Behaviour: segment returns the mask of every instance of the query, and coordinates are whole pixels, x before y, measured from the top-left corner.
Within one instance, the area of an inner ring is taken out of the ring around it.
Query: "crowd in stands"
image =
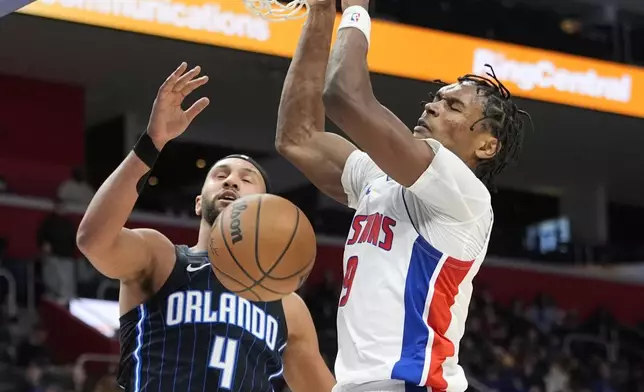
[[[495,301],[487,290],[478,287],[471,302],[467,325],[460,349],[460,359],[467,375],[473,378],[472,389],[476,383],[481,391],[496,392],[644,392],[644,334],[626,342],[623,336],[624,328],[607,313],[600,310],[586,320],[580,320],[574,311],[564,311],[545,296],[537,298],[531,303],[515,302],[506,306]],[[325,285],[303,293],[311,311],[318,330],[321,349],[331,367],[336,353],[335,319],[339,285],[329,280]]]
[[[481,391],[512,392],[644,392],[644,334],[625,342],[624,328],[606,312],[599,311],[591,317],[581,321],[575,312],[562,310],[544,295],[531,303],[516,302],[506,305],[496,302],[484,288],[478,287],[470,307],[467,326],[460,350],[460,357],[468,375],[474,378]],[[39,324],[37,316],[18,312],[24,317],[8,317],[4,311],[0,320],[0,391],[50,392],[117,391],[113,375],[88,376],[81,366],[55,364],[46,346],[48,325]],[[339,284],[329,273],[323,283],[315,287],[303,287],[301,294],[308,304],[318,330],[321,352],[332,369],[337,348],[335,326]],[[60,265],[47,268],[52,259],[45,253],[36,259],[39,294],[65,302],[78,291],[83,296],[94,296],[98,275],[93,275],[90,283],[63,282],[59,279],[65,273],[55,271]],[[47,235],[47,227],[60,218],[48,217],[37,237],[41,247],[51,247],[49,254],[59,254],[60,241],[69,241],[67,237],[54,238]],[[21,270],[20,262],[3,261],[0,252],[0,267],[19,277],[27,275]],[[83,262],[69,257],[77,276]],[[72,284],[73,290],[60,290],[60,284]],[[25,289],[21,283],[18,289],[20,300]],[[55,274],[57,281],[44,277],[48,274]],[[1,294],[6,294],[6,287],[0,284]],[[584,339],[573,339],[580,335]]]
[[[9,317],[4,310],[0,315],[0,392],[116,392],[121,390],[116,383],[116,379],[112,371],[105,374],[88,374],[82,364],[60,364],[53,361],[55,356],[47,347],[48,328],[56,328],[52,325],[43,325],[38,322],[38,318],[21,311],[18,316]]]

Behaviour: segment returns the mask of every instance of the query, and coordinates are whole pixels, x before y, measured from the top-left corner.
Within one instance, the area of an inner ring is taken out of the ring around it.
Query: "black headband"
[[[266,193],[271,193],[271,188],[270,183],[268,175],[266,171],[257,161],[250,157],[246,155],[240,154],[232,154],[222,158],[220,161],[226,159],[232,158],[241,159],[246,161],[254,165],[259,172],[263,179],[265,183]]]

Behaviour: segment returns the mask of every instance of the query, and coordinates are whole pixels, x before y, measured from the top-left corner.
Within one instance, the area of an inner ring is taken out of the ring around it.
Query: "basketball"
[[[228,290],[248,300],[267,302],[278,300],[298,289],[308,276],[313,267],[316,254],[316,240],[314,231],[309,221],[299,208],[289,201],[276,195],[262,194],[249,196],[235,200],[220,213],[212,228],[208,250],[209,258],[217,278]]]

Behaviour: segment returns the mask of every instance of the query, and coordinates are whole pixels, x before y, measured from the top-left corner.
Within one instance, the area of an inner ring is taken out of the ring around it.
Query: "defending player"
[[[231,293],[217,280],[208,260],[207,249],[211,227],[219,212],[235,199],[247,195],[267,192],[267,174],[251,159],[242,155],[229,156],[217,162],[209,172],[195,206],[195,212],[201,219],[198,242],[193,248],[173,245],[163,234],[151,229],[131,229],[123,228],[138,198],[137,183],[143,184],[164,145],[184,132],[190,123],[210,102],[203,97],[185,112],[181,107],[184,97],[208,81],[206,76],[195,79],[201,70],[197,67],[186,73],[187,66],[184,62],[161,86],[153,107],[147,130],[134,149],[99,189],[89,206],[78,230],[77,242],[80,249],[100,272],[109,277],[120,280],[120,324],[121,357],[118,382],[127,391],[273,391],[272,380],[283,375],[293,392],[330,391],[336,382],[319,354],[316,333],[308,310],[296,293],[272,303],[250,302]]]
[[[344,278],[337,319],[339,350],[335,367],[338,383],[333,391],[466,391],[468,381],[458,362],[459,342],[463,334],[472,288],[472,282],[485,256],[493,221],[490,193],[487,188],[507,164],[517,159],[523,137],[522,112],[512,103],[509,92],[497,79],[466,75],[453,84],[444,87],[427,103],[413,133],[374,97],[366,61],[370,26],[367,0],[344,0],[342,21],[327,69],[335,13],[334,0],[311,0],[311,10],[284,85],[278,119],[276,147],[323,192],[356,210],[344,252]],[[325,107],[327,114],[362,150],[337,135],[324,132]],[[417,42],[418,50],[432,50],[431,43]]]

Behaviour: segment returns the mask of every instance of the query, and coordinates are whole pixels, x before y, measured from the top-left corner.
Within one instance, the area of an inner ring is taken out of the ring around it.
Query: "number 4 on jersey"
[[[358,264],[358,256],[351,256],[347,261],[346,272],[343,279],[343,290],[344,294],[342,295],[339,303],[339,307],[345,306],[349,298],[353,282]]]
[[[216,336],[212,349],[209,365],[210,368],[220,369],[220,388],[230,390],[232,386],[234,372],[236,364],[237,356],[238,340],[226,338],[220,336]]]

